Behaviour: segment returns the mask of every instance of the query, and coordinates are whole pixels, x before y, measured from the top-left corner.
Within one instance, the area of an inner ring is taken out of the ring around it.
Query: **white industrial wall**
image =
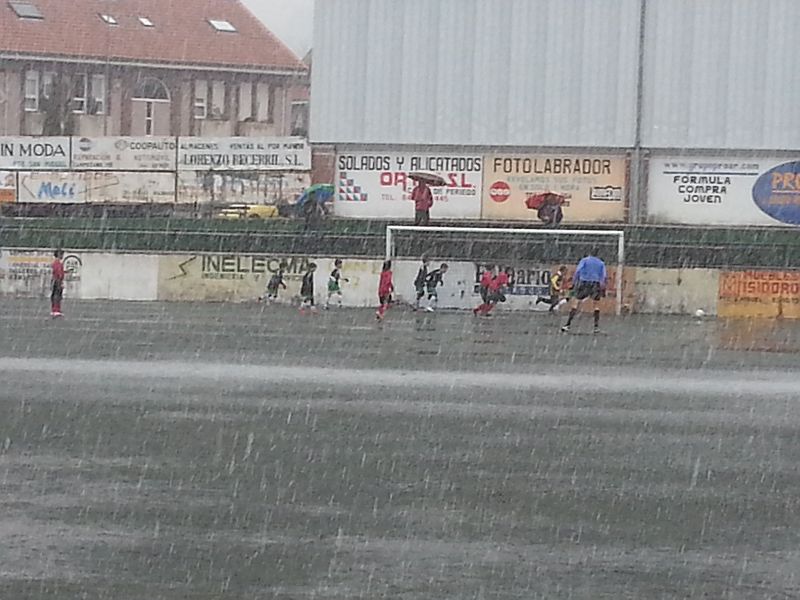
[[[644,56],[642,146],[654,148],[753,149],[780,149],[797,148],[800,137],[800,78],[793,63],[799,55],[800,0],[647,0]]]
[[[319,143],[561,147],[580,146],[669,149],[774,150],[797,148],[800,137],[800,79],[792,62],[800,53],[797,33],[800,22],[800,0],[325,0],[316,3],[311,138]],[[642,56],[641,106],[637,107],[638,68]],[[641,10],[645,15],[643,43],[640,49]],[[641,135],[637,145],[636,124],[640,108]]]
[[[326,0],[316,2],[312,85],[311,140],[320,143],[360,143],[539,146],[583,146],[630,147],[635,140],[640,11],[637,0]]]

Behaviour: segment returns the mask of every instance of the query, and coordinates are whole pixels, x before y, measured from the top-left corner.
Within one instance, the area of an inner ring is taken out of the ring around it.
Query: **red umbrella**
[[[446,185],[445,179],[435,172],[429,171],[417,171],[409,173],[409,178],[416,181],[421,181],[433,187],[437,187]]]

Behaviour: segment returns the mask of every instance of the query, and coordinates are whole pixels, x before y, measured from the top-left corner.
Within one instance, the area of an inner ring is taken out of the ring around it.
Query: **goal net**
[[[463,301],[464,308],[477,297],[478,282],[483,271],[496,266],[510,274],[509,304],[512,308],[538,310],[537,298],[549,296],[549,284],[552,273],[561,265],[567,266],[569,281],[579,260],[593,249],[606,262],[609,279],[606,301],[617,315],[623,310],[625,251],[625,235],[621,230],[524,229],[520,228],[421,226],[388,225],[386,229],[385,250],[386,258],[401,262],[416,261],[417,265],[423,255],[429,257],[433,268],[440,262],[446,262],[457,269],[449,278],[458,278],[462,288],[460,294],[471,297]]]

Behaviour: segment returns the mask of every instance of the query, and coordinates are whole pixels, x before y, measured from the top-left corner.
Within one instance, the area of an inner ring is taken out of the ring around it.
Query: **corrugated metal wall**
[[[800,53],[800,0],[321,0],[316,6],[311,128],[312,141],[326,143],[498,146],[531,146],[636,147],[637,99],[641,5],[645,7],[640,147],[729,150],[798,148],[800,141],[800,75],[794,63]]]
[[[590,1],[577,0],[323,0],[316,5],[311,126],[312,141],[323,143],[360,143],[540,146],[586,146],[629,147],[635,142],[637,73],[639,36],[639,0]]]
[[[800,148],[800,72],[794,63],[800,54],[800,0],[647,0],[646,19],[642,146],[657,148],[760,149]]]

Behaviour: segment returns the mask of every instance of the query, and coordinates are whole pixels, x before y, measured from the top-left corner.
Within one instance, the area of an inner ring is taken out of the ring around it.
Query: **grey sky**
[[[314,0],[243,0],[244,4],[274,33],[296,53],[301,57],[311,48],[312,34],[312,20]]]

